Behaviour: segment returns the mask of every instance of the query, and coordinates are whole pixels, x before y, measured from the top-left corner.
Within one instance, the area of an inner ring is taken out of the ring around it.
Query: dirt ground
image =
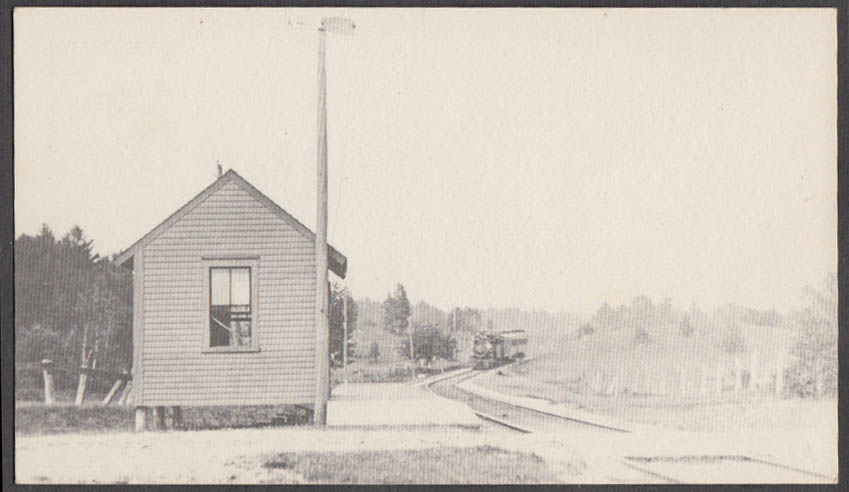
[[[650,483],[658,480],[622,465],[624,456],[650,457],[724,455],[747,455],[809,470],[836,478],[836,443],[828,444],[828,427],[811,430],[750,431],[745,433],[713,433],[658,431],[650,435],[640,434],[599,433],[592,430],[577,430],[552,434],[519,434],[491,425],[484,425],[478,430],[456,429],[436,429],[318,430],[306,427],[134,433],[126,432],[16,436],[16,482],[21,483],[163,483],[192,484],[307,483],[307,479],[293,470],[271,469],[262,465],[266,456],[277,453],[344,452],[407,450],[453,450],[478,446],[485,446],[537,456],[543,459],[551,473],[564,483]],[[707,472],[708,481],[731,480],[718,468]],[[691,481],[704,481],[705,473],[702,469]],[[743,469],[738,477],[745,481],[747,471]]]
[[[283,453],[346,453],[368,451],[418,450],[443,450],[432,456],[447,456],[472,447],[482,446],[539,456],[556,479],[565,483],[651,483],[657,480],[622,464],[626,456],[649,458],[676,456],[745,455],[813,471],[827,478],[813,481],[827,482],[837,474],[836,401],[821,400],[812,402],[786,401],[771,407],[760,405],[747,409],[744,402],[723,411],[730,415],[747,415],[746,422],[760,424],[719,432],[697,428],[679,429],[674,426],[645,426],[631,434],[601,433],[593,429],[576,429],[550,434],[519,434],[488,423],[476,430],[460,428],[400,429],[337,429],[319,430],[309,427],[275,427],[136,433],[120,430],[34,435],[15,433],[15,476],[17,483],[149,483],[202,484],[305,483],[309,481],[296,470],[265,467],[266,456]],[[684,475],[683,481],[715,481],[732,480],[723,467],[673,466]],[[702,415],[687,419],[708,419],[717,409],[701,409]],[[751,468],[740,467],[736,477],[744,482]],[[655,409],[656,417],[668,421],[672,418]],[[796,425],[800,413],[807,425]],[[766,482],[773,476],[766,469]]]
[[[564,482],[610,481],[607,477],[590,472],[586,463],[574,448],[552,440],[533,438],[486,427],[480,430],[317,430],[310,428],[278,428],[146,433],[118,432],[98,434],[74,434],[27,436],[16,436],[16,483],[254,483],[281,480],[280,470],[272,470],[263,467],[261,457],[270,453],[326,452],[442,448],[460,448],[472,446],[491,446],[505,450],[535,454],[543,458],[551,470]],[[304,483],[304,477],[291,475],[282,479],[287,483]]]
[[[742,399],[738,401],[670,403],[659,405],[655,402],[642,402],[627,398],[593,397],[584,396],[573,401],[556,403],[536,397],[529,398],[529,391],[521,378],[500,377],[494,372],[469,380],[475,384],[493,391],[532,401],[557,413],[604,416],[635,430],[634,434],[619,439],[614,445],[607,436],[602,440],[616,447],[621,454],[636,456],[662,456],[747,455],[818,473],[825,477],[837,477],[837,443],[838,423],[836,398],[814,400]],[[563,443],[575,445],[584,455],[591,451],[590,445],[600,443],[593,438],[580,445],[573,436],[563,436]]]

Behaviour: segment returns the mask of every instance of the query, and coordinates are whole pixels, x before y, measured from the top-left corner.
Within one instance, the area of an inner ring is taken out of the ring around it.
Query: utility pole
[[[318,29],[319,37],[318,66],[318,107],[317,214],[315,244],[316,270],[316,319],[317,323],[315,364],[317,377],[314,411],[314,424],[322,426],[326,425],[327,388],[329,387],[329,378],[327,374],[329,366],[329,336],[328,299],[326,293],[326,287],[328,279],[327,238],[327,205],[328,201],[326,112],[326,77],[325,66],[326,32],[323,25]]]
[[[327,192],[328,188],[327,165],[327,125],[325,57],[326,47],[326,33],[328,29],[332,32],[349,35],[353,34],[354,22],[347,19],[337,18],[323,18],[318,31],[319,40],[318,55],[318,140],[317,163],[317,214],[315,244],[316,270],[316,347],[315,358],[316,380],[314,399],[314,424],[323,427],[327,424],[326,413],[330,387],[329,344],[329,308],[328,273],[327,220]]]
[[[347,383],[347,349],[348,327],[347,292],[343,290],[343,352],[342,356],[343,360],[343,370]]]
[[[414,355],[413,334],[413,325],[411,319],[408,323],[408,328],[410,347],[411,369],[411,382],[415,383],[415,373],[416,363]]]

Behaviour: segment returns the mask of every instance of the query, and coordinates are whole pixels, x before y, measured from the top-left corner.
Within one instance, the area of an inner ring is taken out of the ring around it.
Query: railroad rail
[[[725,462],[732,462],[736,464],[746,466],[751,469],[759,467],[766,468],[779,472],[784,472],[784,476],[790,479],[803,477],[820,482],[827,482],[833,479],[826,475],[796,467],[787,465],[764,459],[738,454],[728,455],[690,455],[645,457],[637,456],[625,456],[624,461],[626,465],[647,473],[660,474],[650,471],[646,468],[653,463],[664,463],[679,464],[696,463],[701,465],[710,464],[718,466]],[[678,483],[683,482],[671,478],[665,477]],[[642,468],[635,465],[639,463]]]
[[[544,411],[510,402],[489,398],[457,388],[456,384],[481,374],[475,370],[435,380],[423,385],[427,390],[434,394],[466,403],[480,417],[486,420],[523,433],[532,433],[536,430],[543,431],[550,431],[563,426],[574,428],[576,426],[614,432],[630,432],[628,430]],[[526,363],[533,359],[527,359],[513,364]],[[502,366],[493,370],[503,368],[508,366]]]
[[[477,411],[474,411],[475,415],[485,420],[498,424],[502,426],[519,432],[528,434],[534,432],[521,426],[515,425],[503,420],[485,413]]]

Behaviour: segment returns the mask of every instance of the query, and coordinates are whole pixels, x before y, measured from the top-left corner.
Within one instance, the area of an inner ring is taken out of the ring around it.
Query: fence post
[[[783,395],[784,383],[784,359],[782,356],[779,360],[778,366],[776,370],[775,386],[774,391],[774,395],[779,398]]]
[[[823,396],[824,382],[823,371],[824,373],[824,365],[822,360],[818,358],[815,365],[814,379],[815,385],[815,398],[819,398]]]
[[[124,370],[120,376],[101,403],[105,406],[111,403],[120,389],[128,380],[128,371]]]
[[[52,372],[53,370],[53,361],[49,359],[44,359],[41,361],[44,384],[44,389],[45,405],[53,405],[55,402],[53,394],[54,385]]]
[[[734,376],[734,393],[736,394],[740,392],[742,384],[742,372],[740,356],[735,356],[734,361],[734,368],[735,372]]]
[[[717,360],[716,373],[716,380],[715,382],[716,386],[716,391],[717,395],[721,398],[724,389],[723,380],[722,362]]]
[[[114,384],[109,391],[102,401],[101,404],[105,406],[109,405],[123,384],[124,380],[119,378]]]
[[[76,406],[81,406],[83,403],[85,395],[87,383],[88,369],[87,365],[82,365],[80,369],[79,380],[76,396],[75,403]]]
[[[673,394],[677,396],[682,396],[685,394],[686,376],[686,369],[680,368],[673,371],[674,376],[673,383]]]
[[[608,385],[607,393],[614,396],[618,396],[619,392],[619,375],[615,373]]]
[[[668,368],[664,373],[665,382],[663,395],[665,396],[674,394],[674,369]]]
[[[754,389],[759,390],[761,385],[761,376],[759,368],[759,355],[757,350],[754,350],[751,356],[750,361],[750,380],[749,385],[750,389]]]
[[[123,390],[118,402],[119,405],[123,405],[127,404],[130,395],[132,391],[132,379],[129,379],[126,383]]]

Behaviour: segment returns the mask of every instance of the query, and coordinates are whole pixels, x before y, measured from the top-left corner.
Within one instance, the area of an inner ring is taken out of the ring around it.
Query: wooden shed
[[[117,262],[133,269],[133,400],[137,408],[170,406],[304,404],[312,403],[315,390],[316,310],[314,233],[233,171],[229,171],[117,257]],[[330,246],[328,254],[329,270],[344,279],[347,259]]]

